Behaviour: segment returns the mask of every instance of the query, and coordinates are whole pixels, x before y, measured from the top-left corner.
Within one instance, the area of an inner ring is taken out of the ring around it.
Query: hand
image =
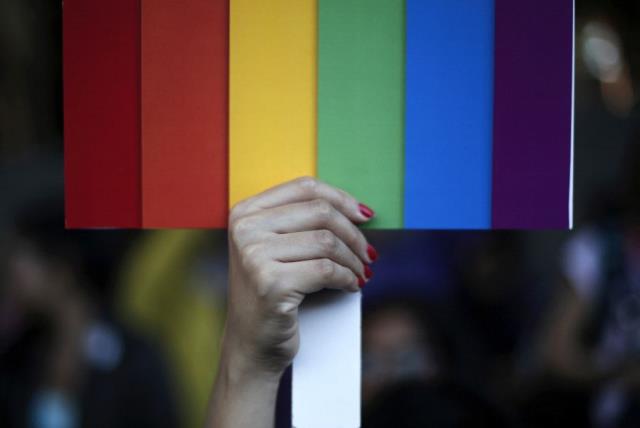
[[[291,362],[299,347],[298,308],[306,295],[327,288],[358,293],[372,273],[368,265],[374,261],[376,254],[356,225],[368,221],[374,213],[347,193],[312,178],[301,178],[271,189],[237,204],[230,213],[229,228],[230,279],[227,323],[225,329],[221,365],[213,400],[212,412],[226,414],[228,418],[214,419],[218,426],[271,426],[257,424],[258,420],[265,420],[264,414],[272,411],[278,381],[282,373]],[[248,409],[246,404],[235,419],[231,396],[255,407]]]
[[[226,333],[229,341],[258,368],[279,374],[289,365],[297,351],[299,342],[297,316],[298,308],[305,295],[327,288],[358,292],[370,274],[366,266],[372,262],[365,237],[354,224],[366,222],[369,218],[362,211],[358,202],[346,193],[312,178],[302,178],[282,185],[240,203],[232,210],[229,223],[230,269],[229,311]]]

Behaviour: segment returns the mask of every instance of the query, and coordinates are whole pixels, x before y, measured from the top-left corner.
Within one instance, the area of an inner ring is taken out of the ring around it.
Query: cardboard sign
[[[68,228],[225,227],[228,206],[279,183],[303,175],[313,175],[347,190],[379,212],[371,227],[394,229],[533,229],[572,228],[574,0],[277,0],[266,2],[247,0],[135,0],[64,0],[65,203]],[[301,347],[293,368],[293,424],[299,428],[360,426],[360,296],[334,294],[330,302],[300,310]]]
[[[262,2],[231,0],[230,33],[228,0],[190,0],[182,2],[142,0],[109,2],[66,0],[64,10],[65,179],[68,227],[225,227],[229,205],[292,178],[310,174],[344,189],[377,210],[378,216],[368,227],[391,229],[539,229],[571,227],[573,116],[573,1],[494,0],[464,1],[319,0]]]

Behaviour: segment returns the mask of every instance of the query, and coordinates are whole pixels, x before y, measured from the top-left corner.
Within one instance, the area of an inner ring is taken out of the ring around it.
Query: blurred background
[[[577,0],[576,75],[575,232],[411,232],[368,232],[368,236],[381,255],[365,294],[363,375],[364,427],[640,427],[640,26],[640,2],[626,0]],[[64,231],[63,226],[63,198],[61,44],[61,1],[1,0],[0,5],[0,321],[0,427],[201,427],[215,371],[225,310],[226,270],[226,237],[224,231]]]

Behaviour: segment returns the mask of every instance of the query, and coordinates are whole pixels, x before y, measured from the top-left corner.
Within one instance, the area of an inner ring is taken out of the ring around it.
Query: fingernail
[[[371,261],[374,261],[378,259],[378,254],[375,248],[370,244],[368,244],[367,249],[367,253]]]
[[[375,213],[371,208],[364,204],[360,203],[359,205],[359,209],[362,215],[366,217],[368,219],[372,218],[375,214]]]
[[[366,282],[363,278],[359,277],[358,278],[358,285],[360,289],[361,287],[361,289],[365,286]]]
[[[373,276],[373,272],[369,265],[364,264],[364,273],[365,277],[367,280],[372,278]]]

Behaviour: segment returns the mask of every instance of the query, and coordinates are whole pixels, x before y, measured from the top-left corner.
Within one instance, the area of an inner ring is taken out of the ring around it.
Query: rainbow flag
[[[302,175],[314,176],[346,190],[375,209],[378,215],[369,227],[389,229],[564,229],[572,227],[573,79],[574,0],[568,0],[210,0],[65,0],[63,14],[65,145],[65,192],[67,228],[125,227],[130,228],[224,228],[230,205],[274,185]]]

